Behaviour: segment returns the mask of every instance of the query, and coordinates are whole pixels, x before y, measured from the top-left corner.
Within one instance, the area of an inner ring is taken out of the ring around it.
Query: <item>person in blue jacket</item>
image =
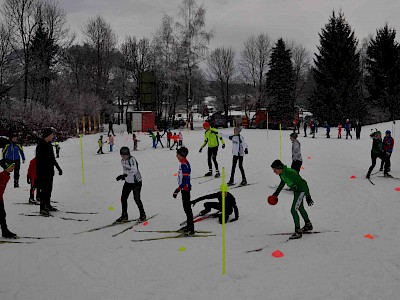
[[[21,145],[17,143],[17,136],[15,133],[11,133],[9,137],[9,143],[4,147],[2,152],[3,158],[6,161],[10,163],[14,163],[15,164],[14,171],[14,188],[18,188],[19,186],[20,169],[21,161],[21,157],[24,164],[25,162],[25,157],[22,146]]]
[[[185,235],[189,236],[193,236],[195,232],[194,227],[193,214],[191,206],[191,197],[190,193],[191,189],[191,184],[190,180],[191,168],[189,161],[187,160],[187,156],[189,152],[186,147],[182,147],[177,150],[176,154],[177,160],[178,158],[180,164],[177,178],[178,184],[178,188],[176,188],[173,194],[173,198],[177,198],[178,193],[181,192],[183,208],[187,218],[187,225],[181,229]]]

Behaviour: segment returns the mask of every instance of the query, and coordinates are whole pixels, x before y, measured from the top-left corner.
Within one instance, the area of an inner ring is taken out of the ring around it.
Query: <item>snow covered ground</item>
[[[130,230],[115,237],[111,236],[130,225],[125,224],[89,233],[73,234],[78,232],[111,223],[120,216],[120,195],[123,183],[114,180],[122,171],[119,152],[95,156],[98,135],[84,136],[85,182],[82,186],[79,139],[71,139],[61,144],[61,157],[58,161],[65,174],[54,178],[53,202],[61,210],[99,213],[90,215],[76,215],[58,212],[51,218],[19,215],[23,213],[38,212],[39,206],[19,205],[14,203],[28,202],[28,186],[25,182],[27,169],[35,147],[25,147],[27,162],[22,166],[21,188],[13,189],[11,180],[4,195],[9,229],[21,236],[60,237],[56,239],[32,240],[20,239],[34,244],[0,244],[0,299],[97,299],[309,299],[397,299],[400,292],[400,193],[394,189],[400,186],[400,180],[372,176],[373,185],[364,178],[370,164],[371,141],[368,135],[372,127],[384,131],[392,128],[391,122],[363,128],[360,140],[335,139],[337,133],[333,127],[330,140],[324,137],[325,130],[320,128],[315,139],[300,137],[304,162],[301,174],[308,182],[315,203],[313,207],[306,207],[315,230],[333,230],[338,231],[305,236],[301,239],[285,243],[287,236],[272,236],[267,233],[292,232],[294,227],[290,211],[292,193],[282,191],[277,206],[269,206],[265,199],[275,191],[270,187],[280,182],[270,167],[271,162],[279,157],[279,131],[243,130],[243,135],[249,145],[249,153],[245,158],[245,168],[248,182],[257,184],[232,190],[232,194],[236,197],[240,213],[239,221],[226,224],[227,270],[225,277],[221,275],[221,227],[214,218],[194,224],[197,230],[210,230],[217,236],[204,238],[186,238],[135,243],[130,240],[165,235],[160,233],[143,233]],[[149,136],[140,133],[139,151],[134,154],[139,163],[143,179],[142,199],[147,215],[159,214],[146,225],[139,225],[136,229],[150,230],[177,229],[185,217],[180,198],[174,199],[171,195],[177,186],[175,177],[178,167],[175,151],[160,148],[152,150]],[[192,166],[192,177],[200,176],[207,172],[206,151],[198,152],[203,140],[203,132],[198,126],[196,131],[184,132],[184,143],[190,150],[188,158]],[[198,179],[193,181],[192,199],[218,189],[221,179],[203,183]],[[291,154],[290,132],[284,131],[282,135],[282,160],[290,166]],[[219,149],[218,160],[229,174],[231,165],[231,146],[228,140],[226,150]],[[400,177],[399,155],[396,144],[392,160],[392,176]],[[127,144],[132,149],[131,137],[125,133],[116,137],[117,148]],[[130,218],[138,218],[138,211],[131,195],[128,210]],[[279,249],[285,256],[277,259],[270,254]],[[267,246],[263,251],[251,253],[245,251]],[[199,213],[203,206],[201,201],[192,210]],[[58,217],[76,218],[89,221],[64,220]],[[236,170],[236,182],[240,181],[240,171]],[[373,235],[374,239],[365,238],[366,233]],[[394,140],[400,141],[397,132]],[[229,134],[233,129],[224,129]]]

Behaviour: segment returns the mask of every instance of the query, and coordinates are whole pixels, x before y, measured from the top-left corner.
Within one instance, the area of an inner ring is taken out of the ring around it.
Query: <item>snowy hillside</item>
[[[123,172],[118,151],[96,156],[98,135],[84,136],[85,185],[82,185],[79,139],[71,139],[61,144],[61,157],[58,161],[64,173],[61,177],[55,174],[52,200],[58,202],[53,204],[63,211],[90,212],[98,214],[68,214],[62,211],[53,213],[54,217],[25,216],[21,215],[39,212],[39,206],[15,204],[28,201],[29,189],[25,181],[29,160],[33,157],[34,147],[24,148],[27,159],[21,170],[21,188],[13,189],[11,179],[4,196],[9,228],[20,236],[59,237],[52,239],[19,239],[33,244],[0,244],[0,299],[54,299],[58,300],[71,299],[161,299],[289,299],[319,300],[324,299],[374,299],[387,300],[397,299],[400,292],[400,192],[394,189],[400,187],[400,180],[371,176],[374,186],[365,178],[370,162],[371,140],[369,136],[370,127],[366,126],[361,133],[361,140],[336,139],[336,128],[332,128],[331,139],[325,139],[325,129],[320,128],[315,139],[299,136],[304,163],[301,175],[307,180],[315,205],[306,208],[316,231],[335,231],[305,236],[301,239],[285,242],[289,236],[267,234],[289,232],[295,230],[290,211],[293,194],[282,190],[277,206],[269,206],[265,200],[279,180],[270,167],[272,161],[279,158],[279,131],[243,130],[242,134],[249,145],[249,153],[245,158],[244,165],[248,182],[257,184],[231,190],[238,203],[240,220],[226,225],[227,256],[227,274],[221,276],[221,227],[214,218],[195,223],[195,230],[210,230],[217,236],[202,238],[186,238],[134,243],[130,240],[162,236],[168,234],[136,232],[132,229],[115,237],[111,236],[130,226],[126,224],[82,234],[75,233],[111,223],[119,217],[121,212],[120,197],[123,184],[114,179]],[[177,185],[174,175],[179,168],[174,151],[159,148],[153,151],[148,135],[139,134],[139,151],[133,153],[139,164],[143,179],[142,199],[147,215],[160,214],[135,230],[174,230],[185,219],[180,196],[176,200],[171,196]],[[203,140],[203,132],[199,125],[194,132],[183,131],[184,145],[188,147],[193,178],[208,172],[206,151],[198,152]],[[192,183],[192,199],[219,189],[221,178],[198,184],[205,179],[194,179]],[[218,162],[230,174],[231,162],[231,143],[227,140],[227,147],[218,151]],[[282,159],[285,164],[291,164],[291,144],[288,131],[282,131]],[[396,143],[392,159],[392,176],[400,177],[399,152]],[[131,135],[124,134],[116,137],[116,147],[127,145],[132,149]],[[129,218],[137,218],[139,213],[131,195],[128,204]],[[373,125],[381,131],[393,128],[391,123]],[[279,249],[285,256],[277,259],[270,254]],[[192,210],[197,214],[202,208],[204,202],[200,202]],[[240,183],[240,173],[237,168],[235,182]],[[265,247],[262,251],[250,253],[245,251]],[[395,141],[399,142],[400,138],[396,131]],[[370,233],[375,239],[364,238]],[[221,131],[231,133],[230,128]]]

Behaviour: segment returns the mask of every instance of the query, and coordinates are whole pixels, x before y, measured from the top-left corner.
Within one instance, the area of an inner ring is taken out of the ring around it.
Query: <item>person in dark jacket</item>
[[[390,159],[393,151],[394,144],[394,140],[392,136],[391,137],[391,132],[392,131],[388,130],[385,132],[385,136],[383,139],[382,143],[383,147],[383,151],[385,155],[385,160],[382,160],[380,170],[381,171],[385,170],[385,174],[383,175],[390,177],[391,175],[387,173],[390,172],[391,163]]]
[[[220,191],[215,193],[214,193],[203,196],[191,201],[191,203],[194,207],[196,203],[197,203],[203,200],[208,199],[218,199],[218,202],[208,202],[204,203],[204,210],[200,211],[200,215],[204,215],[208,213],[213,209],[215,209],[222,212],[222,192]],[[234,217],[231,222],[238,220],[239,216],[239,213],[235,198],[231,193],[227,192],[225,196],[225,223],[227,223],[230,215],[234,212]],[[221,215],[218,222],[222,223],[222,217]]]
[[[371,173],[374,168],[375,167],[377,158],[379,158],[383,161],[385,161],[386,157],[383,148],[381,133],[380,131],[378,131],[371,133],[370,136],[373,140],[371,152],[371,160],[372,162],[370,167],[366,176],[366,178],[370,178]],[[387,171],[385,168],[385,173],[386,175]]]
[[[53,187],[54,167],[56,167],[61,177],[62,171],[55,158],[51,142],[54,137],[54,133],[51,127],[43,130],[42,134],[42,138],[36,148],[36,161],[37,183],[38,190],[40,191],[40,214],[44,216],[50,216],[49,211],[56,211],[57,209],[51,206],[50,201]]]
[[[355,127],[356,135],[356,139],[360,139],[361,127],[362,127],[361,122],[360,123],[357,119]]]
[[[18,188],[19,186],[20,168],[21,162],[20,164],[21,157],[24,164],[25,162],[25,158],[22,146],[21,145],[17,143],[17,135],[13,133],[11,133],[9,139],[9,143],[4,147],[2,152],[4,160],[15,164],[14,173],[14,188]]]

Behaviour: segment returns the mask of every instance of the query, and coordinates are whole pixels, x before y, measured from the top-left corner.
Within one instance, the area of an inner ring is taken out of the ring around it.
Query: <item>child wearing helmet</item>
[[[146,218],[146,216],[141,199],[142,178],[139,169],[138,164],[135,158],[131,155],[128,147],[125,146],[120,148],[121,162],[123,169],[123,174],[118,176],[116,179],[117,181],[124,180],[124,185],[122,191],[121,199],[122,213],[120,218],[119,218],[114,222],[118,223],[122,223],[128,221],[128,216],[127,209],[128,207],[127,200],[132,190],[133,194],[134,200],[139,210],[140,214],[139,220],[144,221]]]
[[[273,195],[277,197],[284,186],[286,184],[294,194],[294,196],[291,208],[291,212],[294,222],[295,226],[295,230],[294,234],[289,239],[296,239],[301,238],[303,232],[313,230],[313,226],[303,205],[303,199],[305,195],[308,206],[312,206],[314,203],[310,195],[310,194],[307,182],[293,169],[289,168],[285,165],[279,160],[275,160],[272,164],[271,167],[274,173],[280,177],[281,181],[278,187]],[[300,230],[300,219],[297,211],[300,211],[300,213],[305,222],[305,226]]]

